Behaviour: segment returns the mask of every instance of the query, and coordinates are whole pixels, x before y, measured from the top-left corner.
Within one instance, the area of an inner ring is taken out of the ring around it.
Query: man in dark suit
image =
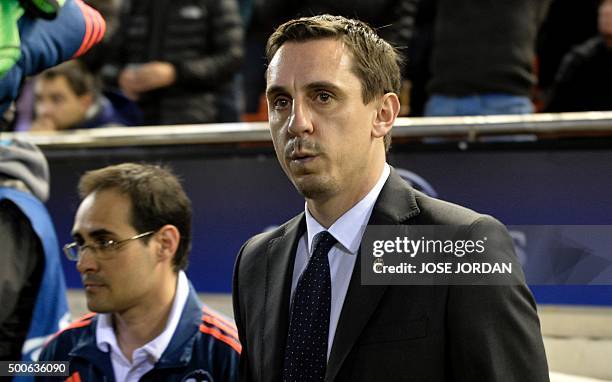
[[[412,189],[385,163],[391,129],[399,111],[400,63],[395,50],[363,22],[327,15],[289,21],[278,28],[268,41],[267,97],[271,132],[277,156],[283,170],[306,200],[305,211],[277,229],[251,238],[241,249],[235,266],[233,292],[234,311],[242,347],[240,377],[245,381],[548,381],[548,371],[535,304],[519,270],[515,285],[497,286],[433,285],[362,285],[360,244],[367,225],[458,225],[470,227],[470,237],[489,237],[488,253],[495,260],[516,261],[511,240],[503,225],[492,218],[424,195]]]

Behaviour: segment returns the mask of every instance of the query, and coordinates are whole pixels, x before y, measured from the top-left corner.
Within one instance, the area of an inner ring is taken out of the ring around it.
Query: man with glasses
[[[82,201],[77,211],[72,232],[75,242],[63,246],[66,256],[75,262],[84,284],[88,308],[96,314],[86,316],[58,334],[43,350],[41,360],[70,362],[69,371],[72,380],[95,381],[109,380],[124,381],[181,381],[193,378],[199,380],[230,381],[236,379],[238,355],[241,349],[234,325],[208,308],[202,307],[184,272],[187,266],[190,246],[191,204],[178,180],[169,170],[158,166],[127,163],[88,172],[79,180],[79,191]]]

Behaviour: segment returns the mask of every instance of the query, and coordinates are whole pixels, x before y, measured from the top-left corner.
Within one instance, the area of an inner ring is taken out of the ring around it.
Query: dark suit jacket
[[[534,300],[524,282],[517,286],[361,286],[360,261],[358,257],[339,320],[327,368],[326,381],[456,381],[487,382],[500,381],[537,382],[549,380],[547,364]],[[305,220],[302,213],[275,230],[253,237],[242,247],[235,266],[233,290],[234,311],[242,348],[240,368],[242,381],[281,381],[285,346],[289,322],[291,281],[297,244],[305,229]],[[504,226],[489,216],[478,214],[465,208],[429,197],[411,188],[392,170],[375,205],[369,224],[374,225],[424,224],[431,225],[469,225],[475,237],[488,236],[489,246],[486,254],[493,254],[503,261],[515,260],[512,242]]]

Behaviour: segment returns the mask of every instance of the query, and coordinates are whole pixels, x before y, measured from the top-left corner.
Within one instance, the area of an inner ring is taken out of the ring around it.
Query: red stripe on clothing
[[[75,0],[75,2],[79,7],[83,15],[86,26],[86,31],[81,45],[77,52],[74,54],[73,58],[77,57],[85,53],[102,40],[106,31],[106,23],[104,19],[97,10],[92,8],[80,0]]]
[[[81,382],[80,374],[77,372],[75,372],[64,381],[67,382]]]
[[[221,329],[231,335],[237,340],[238,340],[238,335],[237,331],[235,327],[231,327],[219,319],[215,317],[208,314],[204,314],[202,318],[202,320]]]
[[[211,328],[201,323],[200,327],[200,331],[204,333],[208,334],[216,338],[232,347],[236,352],[241,353],[242,348],[239,342],[238,342],[233,338],[223,334],[219,329],[215,328]]]
[[[97,21],[96,12],[93,8],[87,6],[85,9],[87,15],[85,16],[89,18],[91,23],[92,27],[90,35],[83,53],[87,52],[92,47],[96,44],[97,40],[97,35],[98,37],[100,27]]]
[[[86,30],[80,47],[77,51],[73,56],[73,58],[79,57],[81,55],[86,52],[88,48],[89,42],[92,36],[93,23],[88,11],[89,7],[80,0],[75,0],[75,2],[82,12],[85,23]]]
[[[97,13],[94,15],[94,19],[97,24],[98,24],[99,28],[99,32],[95,39],[94,44],[101,42],[106,32],[106,22],[104,19],[97,11],[93,10],[93,11]]]
[[[93,27],[92,35],[87,50],[91,49],[94,45],[101,41],[104,36],[106,29],[106,25],[105,21],[98,11],[88,6],[88,11]]]
[[[58,336],[64,332],[68,330],[74,329],[87,326],[91,323],[91,319],[95,316],[95,313],[89,313],[77,320],[72,323],[65,328],[60,330],[56,333],[51,336],[45,343],[45,345]]]
[[[95,19],[95,16],[93,15],[91,10],[88,10],[88,16],[90,19],[92,26],[92,30],[91,34],[86,50],[87,51],[95,44],[97,36],[99,32],[99,28],[98,24]]]
[[[223,316],[217,312],[204,305],[203,310],[204,314],[206,314],[215,318],[220,321],[235,332],[237,333],[237,329],[235,323],[232,321],[230,321]]]

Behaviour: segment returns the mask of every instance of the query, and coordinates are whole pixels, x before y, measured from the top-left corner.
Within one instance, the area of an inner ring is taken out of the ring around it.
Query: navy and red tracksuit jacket
[[[214,382],[237,381],[239,356],[241,350],[235,325],[227,319],[200,303],[191,284],[189,296],[174,334],[168,346],[154,367],[142,377],[140,381],[158,381],[177,382],[189,380]],[[58,333],[43,349],[39,361],[69,361],[69,377],[38,377],[36,381],[101,382],[114,382],[115,378],[109,352],[100,351],[96,343],[96,328],[97,316],[90,313]]]

